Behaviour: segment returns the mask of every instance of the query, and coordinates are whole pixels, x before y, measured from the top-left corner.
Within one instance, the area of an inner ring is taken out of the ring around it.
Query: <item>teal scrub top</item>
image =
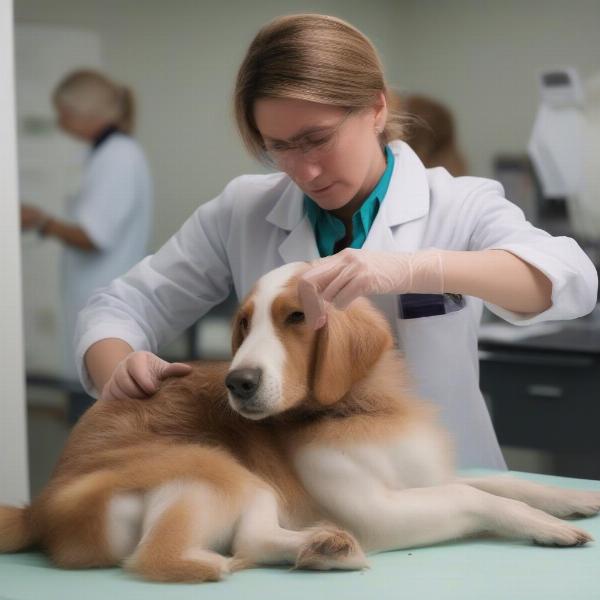
[[[385,171],[373,190],[365,200],[359,210],[355,212],[352,218],[352,233],[353,237],[349,247],[354,248],[361,248],[376,217],[386,194],[394,167],[394,158],[390,149],[386,145],[385,152],[387,165]],[[313,228],[319,252],[321,257],[333,255],[336,244],[343,239],[346,233],[345,227],[342,221],[327,211],[319,207],[312,199],[305,195],[304,200],[305,211]]]

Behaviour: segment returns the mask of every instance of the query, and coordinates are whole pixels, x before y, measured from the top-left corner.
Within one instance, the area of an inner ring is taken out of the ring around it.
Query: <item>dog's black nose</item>
[[[261,369],[255,368],[244,368],[231,371],[227,376],[225,382],[227,387],[232,394],[237,397],[244,400],[252,398],[259,386],[262,373]]]

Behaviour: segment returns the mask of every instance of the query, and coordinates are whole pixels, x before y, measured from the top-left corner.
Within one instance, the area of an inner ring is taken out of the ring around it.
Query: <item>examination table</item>
[[[264,600],[273,598],[284,600],[338,599],[457,600],[535,599],[587,600],[600,599],[600,516],[576,521],[599,541],[582,547],[566,548],[547,548],[520,541],[492,539],[468,539],[431,547],[389,552],[370,557],[371,569],[359,572],[330,572],[290,571],[287,567],[253,569],[232,574],[229,578],[219,583],[189,584],[161,584],[142,581],[119,569],[101,569],[70,571],[54,568],[43,555],[37,552],[0,555],[0,600],[153,600],[190,599]],[[600,490],[600,482],[543,475],[514,473],[530,480],[559,486]],[[465,474],[491,474],[490,470],[468,470]]]

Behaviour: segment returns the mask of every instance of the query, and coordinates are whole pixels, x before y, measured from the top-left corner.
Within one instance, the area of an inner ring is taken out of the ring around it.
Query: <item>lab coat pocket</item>
[[[397,297],[398,314],[401,319],[411,319],[428,317],[447,314],[459,311],[466,307],[465,298],[459,294],[402,294]]]
[[[431,295],[408,294],[398,296],[398,318],[397,323],[399,346],[403,353],[420,392],[426,396],[438,399],[459,393],[463,381],[472,381],[471,374],[465,378],[465,369],[472,369],[471,352],[474,343],[476,349],[476,332],[469,317],[469,312],[466,298],[459,295]]]

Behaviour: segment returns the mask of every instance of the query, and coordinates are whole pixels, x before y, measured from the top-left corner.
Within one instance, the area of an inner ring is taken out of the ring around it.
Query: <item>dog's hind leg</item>
[[[519,500],[560,518],[572,518],[592,516],[600,512],[600,492],[576,490],[544,485],[507,476],[501,475],[488,477],[472,478],[458,478],[457,482],[465,484],[498,496]]]
[[[587,532],[518,500],[496,496],[463,483],[455,483],[419,488],[395,489],[383,484],[377,475],[347,453],[338,450],[324,451],[318,448],[304,453],[297,463],[306,489],[336,522],[352,532],[368,551],[380,551],[428,545],[479,534],[489,534],[527,540],[546,545],[574,546],[583,544],[593,539]]]
[[[258,564],[292,564],[299,568],[306,568],[320,570],[343,569],[347,570],[360,569],[367,566],[367,560],[359,544],[351,534],[334,526],[323,524],[297,531],[282,528],[279,523],[279,512],[277,499],[273,491],[267,488],[258,488],[245,506],[237,525],[233,543],[234,556],[243,562]]]
[[[124,561],[125,568],[148,579],[158,581],[216,581],[237,568],[238,563],[233,559],[224,556],[218,552],[229,548],[234,525],[238,517],[238,507],[219,490],[208,482],[190,481],[172,481],[148,493],[141,540],[132,555]]]
[[[354,498],[352,505],[338,501],[338,513],[354,520],[358,539],[370,550],[398,549],[433,544],[440,542],[474,535],[487,534],[511,538],[528,540],[542,545],[561,546],[576,546],[584,544],[593,539],[587,532],[523,502],[494,495],[464,484],[455,483],[446,485],[400,490],[371,490],[366,498]],[[343,521],[350,529],[355,530],[347,521]]]

